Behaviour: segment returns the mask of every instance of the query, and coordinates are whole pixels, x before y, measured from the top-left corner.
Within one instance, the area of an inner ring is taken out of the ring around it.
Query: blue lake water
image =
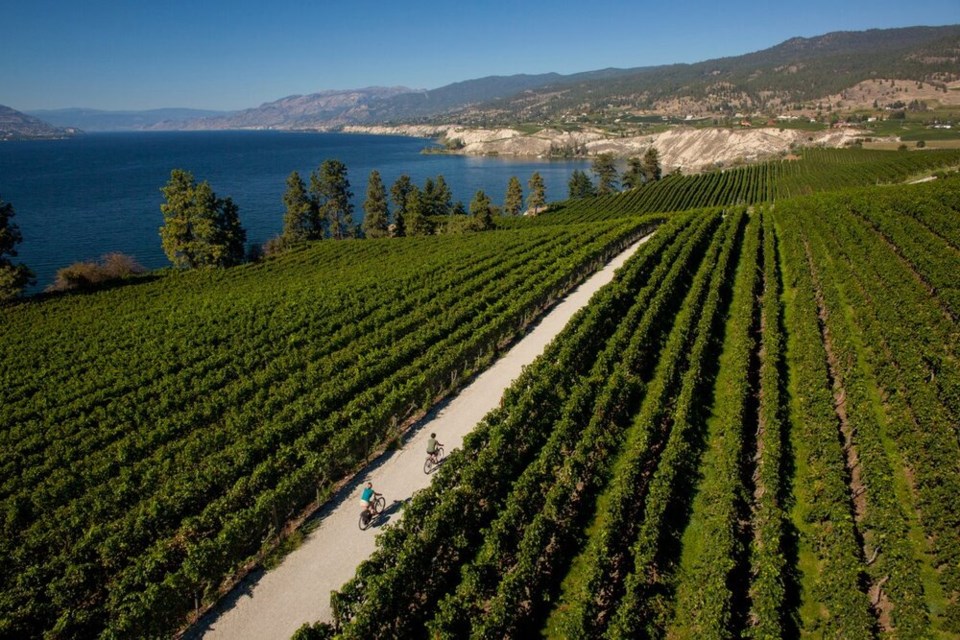
[[[574,169],[588,170],[588,161],[545,161],[421,154],[432,141],[407,137],[260,131],[256,132],[189,132],[88,134],[69,140],[0,143],[0,198],[14,205],[15,219],[24,238],[13,261],[26,263],[37,275],[39,289],[51,283],[57,269],[78,261],[95,259],[114,250],[134,256],[145,268],[169,266],[161,248],[158,230],[162,224],[160,188],[166,183],[173,168],[190,170],[198,181],[207,180],[218,195],[235,200],[250,243],[261,243],[282,231],[283,205],[281,200],[287,175],[296,169],[309,185],[309,173],[327,159],[338,159],[346,164],[356,207],[354,222],[360,222],[369,172],[378,169],[387,188],[403,173],[421,186],[426,178],[443,175],[456,199],[468,204],[477,190],[483,189],[495,204],[502,204],[510,176],[520,178],[526,196],[529,177],[538,170],[544,179],[548,201],[566,198],[568,178]]]

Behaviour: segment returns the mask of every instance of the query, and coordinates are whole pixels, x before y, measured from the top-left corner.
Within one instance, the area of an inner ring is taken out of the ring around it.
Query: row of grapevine
[[[749,396],[753,391],[755,334],[758,317],[756,306],[759,283],[757,264],[761,244],[759,216],[754,216],[748,229],[733,287],[733,294],[720,357],[714,404],[715,418],[707,421],[707,448],[700,466],[703,477],[693,500],[690,522],[682,542],[683,553],[679,562],[676,596],[676,614],[670,625],[675,636],[719,638],[734,625],[733,616],[743,617],[744,611],[735,611],[736,603],[730,586],[747,578],[745,539],[739,523],[748,517],[750,478],[744,471],[753,452],[749,444],[753,435],[746,426],[751,422]]]
[[[643,503],[641,522],[636,538],[631,544],[626,564],[627,574],[623,582],[623,596],[612,612],[605,638],[632,638],[643,633],[657,633],[668,621],[661,619],[665,588],[670,581],[677,551],[674,547],[679,532],[678,515],[689,508],[690,482],[699,465],[704,424],[699,398],[708,391],[713,378],[707,369],[716,347],[717,331],[729,302],[729,279],[736,264],[736,253],[740,248],[743,216],[730,216],[720,255],[709,281],[708,293],[693,315],[697,315],[693,343],[685,360],[686,370],[668,386],[680,385],[675,401],[666,406],[673,412],[666,415],[671,427],[659,461],[649,483]],[[678,316],[677,329],[682,327],[683,316]],[[651,427],[663,418],[655,415]],[[622,494],[624,498],[629,498],[629,490]]]
[[[785,206],[777,214],[784,223],[803,224],[810,241],[830,313],[826,321],[839,356],[838,377],[847,380],[847,415],[854,423],[866,488],[868,565],[864,570],[881,589],[874,588],[874,600],[882,607],[887,599],[893,604],[890,623],[907,637],[926,637],[926,610],[932,617],[931,625],[957,633],[960,629],[960,612],[957,605],[960,550],[960,512],[953,497],[960,488],[957,408],[956,326],[933,294],[917,284],[917,276],[873,226],[865,222],[856,212],[868,210],[876,195],[863,193],[856,197]],[[952,188],[949,182],[939,185],[914,187],[899,194],[917,193],[922,199]],[[922,590],[918,590],[912,566],[920,566]],[[893,452],[885,462],[881,451]],[[922,593],[923,603],[914,602]]]
[[[803,237],[795,232],[783,234],[784,277],[786,293],[791,302],[787,305],[786,324],[790,336],[786,356],[790,373],[789,380],[791,425],[790,443],[797,469],[794,490],[793,522],[799,533],[801,584],[805,592],[812,595],[801,610],[801,621],[804,629],[833,637],[869,638],[874,621],[867,595],[861,587],[862,555],[850,492],[847,463],[841,444],[839,420],[834,408],[834,398],[819,321],[817,302]]]
[[[854,149],[814,149],[801,150],[795,157],[731,169],[722,169],[689,176],[668,175],[661,180],[629,191],[592,198],[571,200],[552,206],[549,213],[538,218],[537,223],[550,224],[616,218],[644,213],[678,211],[695,208],[744,204],[757,204],[813,193],[878,184],[896,183],[913,176],[960,165],[960,150],[935,150],[912,153]],[[508,227],[519,225],[520,221],[507,220],[500,223]]]
[[[165,634],[200,603],[215,598],[222,578],[278,534],[284,523],[358,465],[409,417],[458,385],[563,292],[660,219],[399,242],[325,243],[280,262],[229,271],[167,276],[156,281],[92,295],[26,303],[3,311],[1,380],[12,392],[2,411],[4,533],[0,547],[5,567],[0,598],[0,632],[28,637],[55,630],[62,635]],[[398,263],[396,289],[377,271],[347,271],[344,251],[370,266]],[[352,322],[367,315],[384,324],[361,324],[363,333]],[[211,285],[233,294],[210,297]]]

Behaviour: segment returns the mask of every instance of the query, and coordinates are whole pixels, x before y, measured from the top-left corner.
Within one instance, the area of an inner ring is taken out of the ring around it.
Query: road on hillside
[[[329,595],[353,576],[357,566],[374,551],[376,536],[383,527],[397,521],[402,516],[401,505],[417,491],[427,486],[431,477],[423,473],[426,440],[433,431],[448,453],[461,445],[463,437],[492,409],[498,405],[504,391],[564,327],[576,311],[586,305],[592,295],[613,278],[615,271],[651,236],[647,236],[625,250],[556,305],[520,340],[494,364],[478,376],[458,394],[435,409],[409,431],[401,449],[388,451],[355,476],[312,520],[314,527],[297,549],[285,557],[277,568],[251,575],[224,598],[222,602],[187,633],[186,638],[245,640],[287,640],[305,622],[332,621]],[[360,490],[368,480],[386,499],[385,516],[369,529],[361,532],[358,527]]]

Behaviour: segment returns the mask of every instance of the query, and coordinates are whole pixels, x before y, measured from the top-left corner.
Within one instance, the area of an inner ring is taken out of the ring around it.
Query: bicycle
[[[380,515],[385,507],[385,498],[380,494],[376,494],[370,501],[368,507],[362,510],[360,515],[359,526],[360,530],[366,530],[371,524],[376,516]]]
[[[442,445],[438,445],[433,454],[428,454],[423,467],[424,474],[430,474],[437,468],[438,468],[442,461],[444,453]]]

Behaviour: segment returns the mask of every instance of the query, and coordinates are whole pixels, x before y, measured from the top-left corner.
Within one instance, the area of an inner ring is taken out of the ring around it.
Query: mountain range
[[[555,73],[488,77],[459,82],[431,90],[415,90],[402,87],[373,87],[290,96],[238,112],[209,112],[175,109],[134,112],[117,112],[76,109],[29,112],[55,125],[92,131],[133,130],[265,129],[328,130],[353,125],[396,124],[460,124],[487,127],[528,122],[543,124],[592,113],[610,117],[642,113],[668,116],[724,114],[759,112],[773,116],[808,104],[829,103],[863,82],[884,80],[913,81],[946,93],[960,77],[960,25],[828,33],[814,38],[793,38],[763,51],[696,63],[627,68],[612,68],[567,75]]]

